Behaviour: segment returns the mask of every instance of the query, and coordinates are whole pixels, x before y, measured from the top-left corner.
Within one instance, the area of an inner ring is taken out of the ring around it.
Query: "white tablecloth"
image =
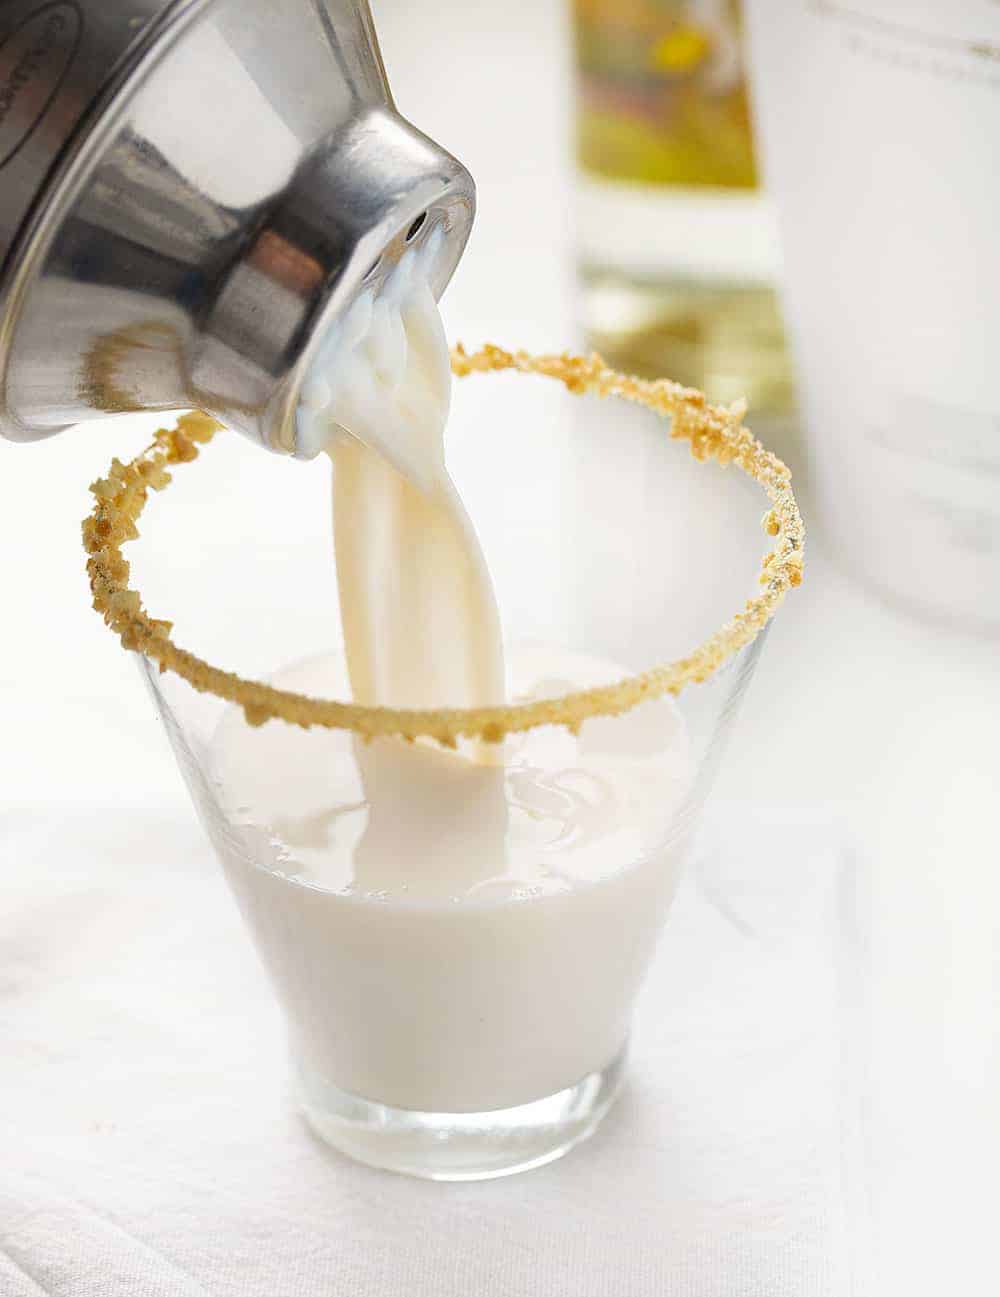
[[[619,1297],[839,1297],[864,1291],[867,1270],[863,1103],[867,979],[857,874],[836,833],[814,823],[756,825],[747,842],[713,839],[682,885],[640,1013],[629,1084],[595,1139],[555,1165],[511,1179],[463,1186],[419,1182],[354,1165],[309,1135],[290,1103],[280,1017],[234,906],[194,818],[160,812],[24,808],[0,820],[5,868],[0,883],[0,1292],[5,1297],[383,1297]]]

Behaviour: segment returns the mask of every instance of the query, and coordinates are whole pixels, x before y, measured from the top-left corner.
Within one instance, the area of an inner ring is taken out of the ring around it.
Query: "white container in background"
[[[852,0],[750,0],[748,7],[751,75],[766,177],[778,205],[784,256],[786,309],[799,373],[819,527],[856,571],[902,603],[972,627],[1000,629],[1000,4],[995,0]]]

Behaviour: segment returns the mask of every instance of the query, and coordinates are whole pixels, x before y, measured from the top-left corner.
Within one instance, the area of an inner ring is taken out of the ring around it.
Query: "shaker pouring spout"
[[[462,254],[474,215],[474,185],[462,164],[398,115],[393,105],[368,5],[362,0],[200,0],[147,0],[139,27],[128,18],[136,6],[108,6],[104,0],[45,5],[45,57],[37,75],[52,82],[35,128],[8,157],[0,151],[0,435],[30,441],[83,422],[129,412],[201,408],[273,451],[296,454],[295,407],[322,337],[373,281],[389,275],[406,247],[406,234],[421,220],[445,242],[431,286],[438,297]],[[28,40],[35,28],[10,5],[0,7],[0,44]]]

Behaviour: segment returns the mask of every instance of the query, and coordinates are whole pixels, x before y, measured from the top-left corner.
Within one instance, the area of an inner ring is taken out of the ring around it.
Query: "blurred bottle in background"
[[[771,213],[758,185],[742,55],[741,13],[737,0],[574,0],[577,102],[576,143],[579,172],[577,220],[582,304],[588,340],[615,366],[647,376],[664,375],[703,389],[720,402],[747,395],[753,412],[781,416],[791,411],[792,389],[774,283],[778,257]]]
[[[1000,6],[996,0],[850,0],[749,0],[748,17],[754,92],[768,181],[780,218],[788,322],[798,365],[808,457],[820,533],[857,574],[906,605],[971,628],[1000,631]]]

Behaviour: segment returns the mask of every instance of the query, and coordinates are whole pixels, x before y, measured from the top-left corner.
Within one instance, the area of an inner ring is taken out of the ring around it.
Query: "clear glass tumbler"
[[[649,699],[626,713],[586,719],[577,735],[553,726],[506,739],[502,765],[474,766],[449,808],[430,810],[427,769],[463,757],[397,739],[360,740],[341,730],[299,727],[278,719],[250,726],[239,709],[138,658],[174,753],[287,1017],[298,1101],[307,1121],[325,1141],[365,1163],[438,1180],[471,1180],[509,1174],[559,1157],[594,1131],[621,1086],[633,1004],[660,936],[711,778],[765,640],[763,632],[677,696]],[[498,375],[456,385],[449,458],[494,575],[516,696],[518,662],[557,663],[533,674],[535,697],[565,691],[558,664],[570,661],[597,684],[682,658],[729,620],[757,584],[767,540],[760,533],[763,492],[743,474],[696,462],[653,413],[621,403],[570,397],[555,384]],[[250,678],[276,677],[286,689],[328,678],[335,691],[340,634],[328,517],[328,466],[280,463],[221,433],[182,489],[201,501],[181,534],[167,504],[153,505],[132,564],[151,614],[173,616],[177,639]]]

